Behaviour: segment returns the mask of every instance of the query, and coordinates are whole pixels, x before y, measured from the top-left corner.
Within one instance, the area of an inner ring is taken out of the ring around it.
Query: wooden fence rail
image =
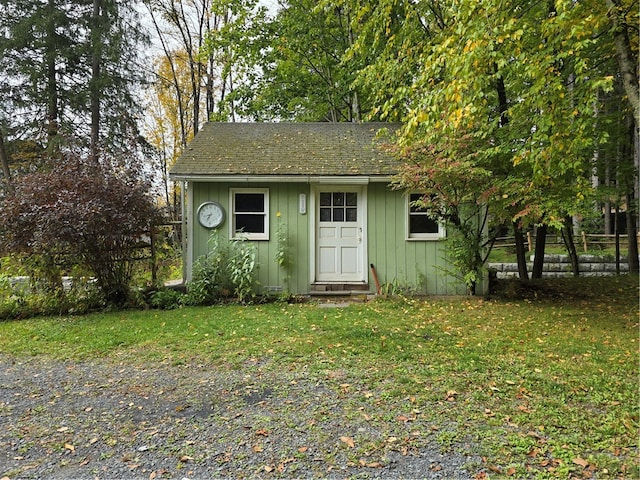
[[[582,231],[579,236],[576,236],[574,241],[577,249],[586,252],[590,249],[603,249],[609,247],[614,247],[616,244],[616,235],[610,234],[589,234]],[[515,248],[515,239],[512,235],[511,237],[498,237],[493,248],[507,248],[511,247]],[[546,245],[555,246],[555,245],[564,246],[560,235],[547,235],[546,241]],[[535,249],[535,235],[527,231],[527,243],[528,251],[531,252]],[[623,248],[626,244],[628,235],[618,235],[619,243]],[[637,235],[640,244],[640,231]]]

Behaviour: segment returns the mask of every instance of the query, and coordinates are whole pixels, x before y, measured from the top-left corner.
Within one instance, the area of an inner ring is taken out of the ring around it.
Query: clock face
[[[221,205],[215,202],[205,202],[198,207],[197,216],[198,220],[201,225],[206,228],[215,228],[222,224],[224,220],[224,211]]]

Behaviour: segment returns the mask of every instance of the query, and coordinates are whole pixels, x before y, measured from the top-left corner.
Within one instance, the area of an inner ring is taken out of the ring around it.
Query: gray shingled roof
[[[348,175],[361,176],[387,176],[396,173],[398,164],[395,160],[375,146],[384,141],[376,136],[379,129],[386,128],[391,132],[398,128],[398,124],[370,123],[207,123],[199,132],[171,169],[170,174],[173,178],[190,178],[233,175],[316,176]]]

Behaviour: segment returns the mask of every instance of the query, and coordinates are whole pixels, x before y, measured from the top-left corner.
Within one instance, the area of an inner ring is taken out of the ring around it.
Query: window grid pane
[[[321,193],[320,194],[320,205],[323,206],[331,206],[332,202],[331,201],[331,193],[327,192],[323,192]]]
[[[319,221],[324,222],[357,222],[357,192],[321,192],[319,200],[320,205],[319,214]]]

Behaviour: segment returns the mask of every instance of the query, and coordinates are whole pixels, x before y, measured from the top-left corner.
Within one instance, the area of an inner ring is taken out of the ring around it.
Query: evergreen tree
[[[135,85],[142,80],[140,64],[137,55],[140,43],[146,39],[131,3],[123,0],[0,0],[0,72],[2,77],[0,83],[0,120],[7,125],[7,137],[33,139],[54,152],[61,143],[68,142],[95,148],[100,145],[119,152],[130,147],[130,140],[137,137],[136,119],[137,109],[134,93]]]

